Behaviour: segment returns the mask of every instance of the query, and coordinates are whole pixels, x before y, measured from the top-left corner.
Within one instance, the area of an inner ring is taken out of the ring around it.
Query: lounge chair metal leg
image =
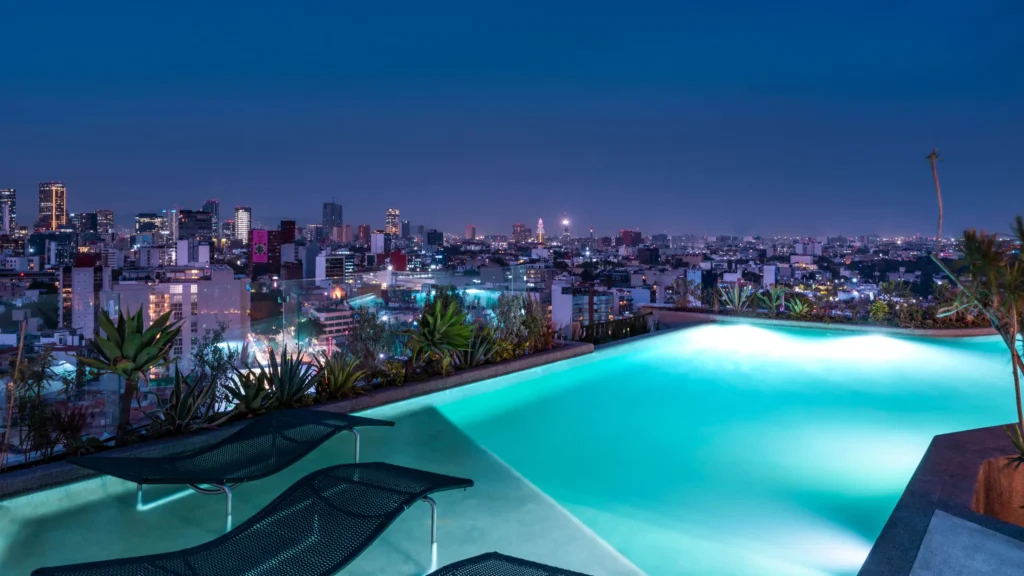
[[[143,488],[142,484],[137,484],[137,500],[136,507],[137,511],[141,511],[145,510],[143,503],[143,499],[142,492]]]
[[[225,485],[217,485],[218,488],[226,494],[226,527],[225,532],[232,530],[232,492],[230,487]]]
[[[437,513],[437,508],[436,503],[430,496],[426,496],[421,499],[430,505],[431,509],[431,527],[430,531],[431,545],[431,563],[430,570],[432,571],[437,569],[437,539],[436,535]]]
[[[360,435],[358,431],[354,428],[349,428],[347,431],[351,433],[354,437],[354,463],[359,463],[360,459]]]

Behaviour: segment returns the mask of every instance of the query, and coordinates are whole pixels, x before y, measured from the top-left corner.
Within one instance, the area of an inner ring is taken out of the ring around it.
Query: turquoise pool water
[[[1010,422],[1014,419],[1013,390],[1003,349],[995,339],[928,340],[717,324],[688,329],[616,347],[555,366],[461,389],[458,393],[430,397],[433,404],[460,429],[562,505],[627,558],[649,574],[795,575],[855,575],[934,434]]]

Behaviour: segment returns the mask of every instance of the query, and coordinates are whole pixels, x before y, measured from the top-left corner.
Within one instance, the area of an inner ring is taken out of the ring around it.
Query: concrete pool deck
[[[395,419],[395,428],[367,428],[362,431],[362,461],[379,460],[473,479],[477,485],[469,490],[438,493],[438,566],[488,551],[498,551],[599,576],[635,576],[643,573],[543,493],[455,427],[438,410],[428,407],[394,414],[374,414]],[[25,576],[38,567],[170,551],[206,542],[222,533],[224,498],[194,494],[144,512],[135,511],[135,485],[105,476],[0,502],[0,565],[5,576]],[[343,572],[351,575],[422,574],[430,570],[429,507],[419,504],[409,509],[367,551]],[[351,438],[344,435],[330,441],[291,468],[273,477],[237,487],[234,498],[234,517],[236,524],[249,517],[301,476],[321,467],[351,461]],[[151,494],[160,496],[158,487]]]

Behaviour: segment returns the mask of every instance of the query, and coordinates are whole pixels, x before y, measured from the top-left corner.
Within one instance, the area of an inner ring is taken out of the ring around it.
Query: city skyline
[[[705,234],[892,234],[933,233],[936,207],[926,155],[936,145],[942,153],[947,230],[1007,228],[999,207],[1017,200],[1024,170],[1016,155],[1024,133],[1024,78],[1005,71],[1024,68],[1024,40],[1014,32],[1024,9],[1013,1],[976,6],[952,2],[929,3],[927,8],[885,5],[885,19],[860,6],[800,3],[782,8],[749,1],[741,8],[659,6],[632,12],[597,3],[584,11],[526,3],[512,15],[470,5],[458,10],[322,7],[317,18],[304,11],[212,8],[196,19],[186,8],[171,16],[153,7],[49,10],[26,3],[9,8],[12,31],[0,38],[0,50],[21,56],[0,63],[5,82],[0,118],[0,188],[16,188],[23,199],[17,215],[24,226],[36,220],[35,203],[25,201],[41,182],[58,179],[68,185],[68,213],[112,208],[123,226],[131,214],[169,208],[198,209],[211,197],[227,206],[249,205],[255,221],[318,222],[323,201],[345,205],[346,223],[383,227],[379,215],[396,206],[408,220],[457,233],[473,222],[481,233],[508,233],[512,222],[559,221],[563,213],[602,232],[624,228]],[[34,45],[32,30],[55,30],[46,45]],[[205,39],[194,46],[180,46],[181,35]],[[374,31],[385,25],[396,33],[384,37]]]

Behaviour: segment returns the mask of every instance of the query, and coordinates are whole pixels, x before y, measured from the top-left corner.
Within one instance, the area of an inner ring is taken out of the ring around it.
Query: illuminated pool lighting
[[[725,574],[737,576],[842,576],[856,574],[934,434],[1013,421],[1012,389],[1001,344],[995,339],[922,340],[873,334],[779,329],[721,322],[618,346],[552,367],[501,378],[432,400],[448,420],[544,491],[648,574]]]

